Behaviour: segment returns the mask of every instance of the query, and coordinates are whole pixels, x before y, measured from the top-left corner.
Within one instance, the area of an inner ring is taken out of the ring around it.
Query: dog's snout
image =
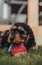
[[[16,40],[20,38],[20,36],[18,32],[16,35],[15,33],[15,36]]]
[[[16,33],[13,41],[17,43],[19,43],[21,39],[20,35],[19,34],[18,32],[17,35]]]

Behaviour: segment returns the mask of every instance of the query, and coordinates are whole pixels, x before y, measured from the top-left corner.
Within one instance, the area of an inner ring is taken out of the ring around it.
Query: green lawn
[[[7,53],[7,49],[6,48],[4,49],[0,49],[0,65],[42,65],[42,46],[40,47],[39,45],[38,50],[34,51],[30,51],[25,55],[21,55],[18,57],[11,56],[11,55]]]

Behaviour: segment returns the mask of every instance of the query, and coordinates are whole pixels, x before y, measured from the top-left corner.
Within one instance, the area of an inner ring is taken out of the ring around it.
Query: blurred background
[[[27,18],[27,0],[0,0],[0,24],[12,24],[16,22],[26,22]]]

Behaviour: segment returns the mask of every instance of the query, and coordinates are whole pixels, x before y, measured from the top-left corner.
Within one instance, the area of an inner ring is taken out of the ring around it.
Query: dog
[[[25,23],[15,23],[14,26],[12,27],[11,32],[8,38],[8,41],[10,43],[11,40],[14,43],[12,47],[11,52],[12,54],[16,53],[16,51],[14,51],[13,49],[15,48],[15,46],[18,46],[19,47],[20,46],[21,47],[23,45],[23,48],[24,48],[25,52],[27,52],[29,49],[34,50],[36,46],[36,41],[35,41],[35,37],[34,37],[33,31],[32,31],[31,27]],[[20,45],[20,44],[22,44]],[[17,50],[17,49],[16,49]],[[19,49],[18,49],[19,50]],[[13,51],[12,51],[13,50]],[[24,52],[23,53],[24,53]]]

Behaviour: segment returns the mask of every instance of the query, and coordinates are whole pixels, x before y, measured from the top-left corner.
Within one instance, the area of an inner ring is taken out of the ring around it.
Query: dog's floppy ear
[[[9,44],[11,42],[10,37],[11,37],[11,33],[10,33],[7,41],[8,41]]]

